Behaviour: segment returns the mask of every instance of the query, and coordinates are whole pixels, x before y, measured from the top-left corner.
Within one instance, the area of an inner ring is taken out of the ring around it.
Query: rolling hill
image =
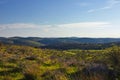
[[[108,47],[110,47],[115,44],[116,45],[120,45],[120,38],[81,38],[73,37],[57,38],[47,38],[31,37],[11,37],[7,38],[3,37],[0,37],[0,42],[4,43],[5,44],[21,45],[27,46],[38,47],[42,48],[57,49],[102,49]]]

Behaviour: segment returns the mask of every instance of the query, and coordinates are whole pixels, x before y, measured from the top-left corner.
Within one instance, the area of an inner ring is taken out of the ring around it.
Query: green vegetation
[[[30,47],[23,46],[7,45],[0,44],[0,80],[120,80],[120,47],[115,46],[113,47],[102,50],[81,50],[77,49],[67,50],[58,50],[46,49],[42,49]]]

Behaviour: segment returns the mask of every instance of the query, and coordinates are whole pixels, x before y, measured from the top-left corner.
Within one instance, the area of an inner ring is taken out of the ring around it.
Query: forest
[[[115,45],[111,47],[103,49],[98,50],[92,49],[91,50],[75,49],[60,50],[54,49],[43,49],[35,47],[25,46],[17,45],[13,45],[0,43],[0,80],[120,80],[120,47]]]

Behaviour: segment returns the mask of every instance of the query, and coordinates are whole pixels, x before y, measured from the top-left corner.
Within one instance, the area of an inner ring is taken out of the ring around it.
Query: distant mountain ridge
[[[119,44],[120,42],[120,38],[84,38],[72,37],[56,38],[47,38],[31,37],[11,37],[7,38],[3,37],[0,37],[0,42],[4,43],[5,44],[9,44],[20,45],[31,46],[35,47],[48,48],[56,48],[54,49],[58,48],[57,49],[61,48],[59,49],[66,48],[64,49],[70,48],[70,49],[74,48],[77,49],[75,48],[85,47],[87,47],[85,46],[90,47],[94,46],[96,48],[94,49],[99,48],[98,46],[107,44],[107,46],[110,45],[114,44],[112,43],[117,44]],[[89,46],[87,45],[91,45]]]

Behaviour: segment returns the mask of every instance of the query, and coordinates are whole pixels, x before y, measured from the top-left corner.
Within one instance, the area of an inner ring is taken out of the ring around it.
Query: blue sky
[[[0,36],[3,37],[21,36],[26,37],[30,36],[37,37],[72,37],[70,36],[79,37],[120,37],[120,21],[120,0],[0,0]]]

